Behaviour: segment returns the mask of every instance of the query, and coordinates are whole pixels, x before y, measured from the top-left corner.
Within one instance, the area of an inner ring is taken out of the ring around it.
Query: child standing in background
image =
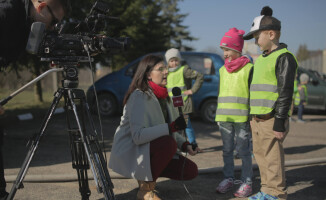
[[[194,130],[192,127],[189,115],[193,110],[193,104],[192,95],[197,92],[200,88],[203,82],[204,78],[202,74],[192,69],[187,65],[181,66],[181,59],[182,61],[181,55],[178,49],[172,48],[165,53],[165,58],[168,65],[169,73],[167,79],[167,85],[168,91],[170,96],[173,96],[172,91],[173,87],[178,87],[181,89],[184,102],[183,111],[184,117],[187,123],[187,127],[185,130],[187,137],[189,141],[192,145],[194,150],[198,149],[197,150],[198,152],[202,152],[202,150],[198,148],[198,144],[197,144]],[[195,82],[192,86],[192,80],[195,79]]]
[[[219,69],[220,77],[218,103],[215,121],[218,122],[223,142],[223,156],[224,166],[223,168],[224,180],[220,182],[216,190],[218,193],[225,193],[233,188],[235,180],[234,173],[234,166],[233,151],[236,149],[242,161],[242,167],[241,184],[237,191],[233,194],[237,197],[246,197],[252,194],[252,161],[250,147],[250,136],[249,113],[249,88],[251,80],[253,66],[248,58],[242,55],[242,50],[244,42],[243,37],[244,31],[232,27],[223,37],[220,43],[220,46],[224,52],[225,65]]]
[[[302,123],[306,122],[302,119],[304,107],[307,103],[307,86],[306,86],[309,80],[309,76],[305,73],[302,73],[300,76],[300,83],[298,86],[298,90],[296,94],[294,102],[297,107],[298,105],[298,111],[297,116],[298,114],[298,118],[297,122]]]

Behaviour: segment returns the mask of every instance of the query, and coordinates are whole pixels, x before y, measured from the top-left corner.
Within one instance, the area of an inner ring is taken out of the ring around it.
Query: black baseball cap
[[[271,8],[267,6],[266,6],[262,9],[261,14],[261,16],[255,17],[253,21],[252,26],[249,32],[245,35],[243,37],[244,40],[249,40],[253,38],[253,34],[261,30],[281,30],[281,22],[277,19],[275,17],[271,17],[273,12]]]

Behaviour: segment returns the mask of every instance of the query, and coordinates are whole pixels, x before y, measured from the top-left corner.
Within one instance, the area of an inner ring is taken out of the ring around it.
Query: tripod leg
[[[103,155],[103,151],[98,141],[96,131],[93,120],[91,116],[87,102],[83,100],[83,102],[88,119],[90,122],[94,130],[95,135],[88,135],[89,139],[89,141],[92,141],[90,149],[94,159],[93,162],[97,169],[99,179],[100,179],[102,189],[104,194],[107,198],[108,199],[114,199],[114,195],[113,190],[114,187],[109,174],[107,167],[107,163]]]
[[[78,178],[79,188],[79,192],[81,193],[82,199],[83,200],[88,200],[91,193],[90,188],[89,190],[88,177],[87,171],[89,168],[89,164],[88,160],[87,155],[86,155],[79,128],[75,125],[71,119],[71,115],[75,116],[74,115],[73,108],[75,105],[71,103],[69,96],[70,95],[65,95],[65,106],[67,115],[67,120],[68,130],[70,138],[70,146],[72,158],[72,165],[73,169],[76,169]],[[66,94],[70,93],[68,91],[67,89]],[[82,126],[83,130],[86,128]]]
[[[82,121],[82,125],[78,117],[77,109],[72,97],[77,98],[81,100],[82,115],[86,113],[87,119],[91,124],[92,128],[94,128],[94,124],[90,115],[86,101],[85,95],[83,90],[69,90],[68,93],[69,101],[74,113],[84,147],[90,166],[94,176],[95,183],[97,184],[98,192],[103,192],[106,199],[115,199],[113,192],[113,186],[107,167],[106,163],[103,156],[103,152],[100,147],[98,140],[95,134],[90,134],[86,131],[83,131],[82,126],[85,126],[85,120]],[[95,129],[92,131],[96,132]]]
[[[81,140],[79,130],[74,130],[76,131],[69,129],[71,147],[72,161],[72,167],[77,171],[79,186],[79,190],[81,194],[82,198],[82,200],[88,200],[90,195],[91,195],[91,192],[89,188],[88,180],[87,169],[89,169],[89,165],[87,157],[84,148],[83,144]]]
[[[28,151],[22,166],[13,185],[9,194],[7,198],[7,200],[12,200],[14,197],[16,193],[17,189],[19,189],[23,187],[23,186],[22,182],[26,174],[29,167],[31,161],[38,146],[40,141],[42,138],[44,134],[48,124],[62,96],[63,92],[61,88],[55,93],[53,101],[42,124],[40,130],[40,132],[35,134],[32,139],[28,142],[30,143],[29,151]]]

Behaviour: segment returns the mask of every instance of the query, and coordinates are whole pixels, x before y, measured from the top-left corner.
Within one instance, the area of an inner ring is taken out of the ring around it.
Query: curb
[[[61,174],[57,175],[51,174],[53,175],[26,175],[23,182],[65,182],[78,181],[78,178],[76,174]],[[285,167],[301,166],[306,165],[317,164],[326,163],[326,157],[323,157],[319,158],[306,159],[298,160],[294,160],[286,161],[285,163]],[[213,173],[222,172],[223,168],[224,167],[215,167],[213,168],[202,168],[198,169],[198,174],[208,174]],[[110,175],[111,179],[131,179],[129,178],[123,177],[123,176],[117,173],[110,171]],[[6,181],[9,182],[15,182],[16,178],[16,175],[7,175],[9,176],[5,176]],[[241,165],[236,165],[233,169],[237,171],[241,170]],[[93,175],[91,172],[88,176],[89,181],[90,180],[94,179]],[[258,169],[258,165],[254,163],[253,168],[254,169]]]

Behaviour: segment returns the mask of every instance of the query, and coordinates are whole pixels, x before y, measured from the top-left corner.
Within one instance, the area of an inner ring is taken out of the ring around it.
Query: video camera
[[[102,53],[115,53],[126,50],[130,45],[131,39],[126,37],[116,38],[110,37],[104,34],[98,34],[107,27],[107,19],[115,19],[117,18],[108,16],[109,8],[107,4],[100,1],[96,1],[87,17],[82,21],[61,23],[57,24],[54,31],[45,32],[45,24],[38,22],[33,23],[31,29],[26,49],[29,53],[37,55],[41,57],[41,61],[66,62],[89,62],[89,56],[93,56]]]

